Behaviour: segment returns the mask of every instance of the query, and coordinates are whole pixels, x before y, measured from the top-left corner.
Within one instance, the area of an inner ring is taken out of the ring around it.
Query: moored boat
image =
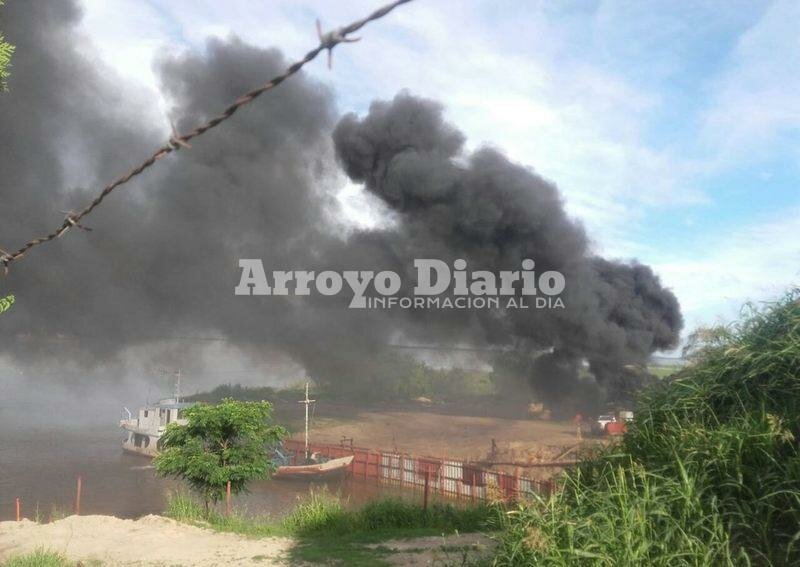
[[[353,454],[342,458],[333,459],[318,463],[313,463],[302,465],[291,465],[279,466],[277,470],[273,475],[273,478],[278,479],[289,480],[293,479],[300,480],[315,480],[343,475],[351,464],[354,458]]]
[[[328,459],[317,454],[309,454],[309,406],[317,400],[309,400],[309,384],[306,382],[305,393],[305,399],[298,402],[305,405],[305,439],[304,462],[300,463],[289,464],[290,459],[279,450],[275,450],[275,458],[280,464],[272,477],[281,480],[314,480],[342,475],[346,473],[353,462],[354,456],[350,455],[333,459]]]
[[[181,371],[177,370],[174,374],[175,380],[175,386],[174,397],[161,400],[154,404],[148,404],[139,409],[135,418],[128,408],[123,408],[127,414],[127,418],[120,420],[119,426],[127,432],[127,435],[121,446],[124,452],[152,458],[158,454],[160,447],[160,439],[169,424],[174,422],[184,426],[187,422],[183,417],[183,410],[194,404],[181,402]]]
[[[160,448],[160,439],[169,423],[177,423],[182,425],[187,423],[182,416],[183,409],[192,405],[188,403],[180,403],[174,398],[161,400],[155,404],[151,404],[141,407],[135,417],[125,408],[128,413],[127,419],[120,420],[120,427],[128,433],[122,444],[123,451],[148,457],[156,457]]]

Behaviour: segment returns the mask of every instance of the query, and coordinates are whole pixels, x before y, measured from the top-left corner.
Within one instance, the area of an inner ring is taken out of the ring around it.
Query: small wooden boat
[[[271,478],[288,480],[286,479],[310,480],[333,477],[344,473],[353,461],[354,456],[351,455],[318,463],[314,463],[302,465],[293,465],[279,466]]]
[[[305,399],[298,402],[305,405],[305,448],[304,453],[305,463],[290,465],[290,460],[288,456],[283,454],[279,448],[275,450],[276,460],[287,464],[280,465],[272,476],[273,479],[294,480],[313,480],[333,477],[344,474],[354,459],[353,455],[323,461],[321,456],[309,453],[309,405],[317,401],[309,399],[309,385],[307,381],[305,388]]]

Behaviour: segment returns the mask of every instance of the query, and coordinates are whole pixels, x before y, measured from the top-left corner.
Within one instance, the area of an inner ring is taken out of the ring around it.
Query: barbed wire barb
[[[173,150],[177,151],[182,148],[186,149],[190,149],[192,147],[184,141],[183,137],[179,135],[174,123],[175,122],[171,122],[172,136],[169,138],[168,143]]]
[[[47,235],[31,239],[17,250],[10,253],[0,249],[0,263],[4,268],[4,273],[8,274],[10,264],[20,260],[32,248],[61,237],[74,226],[91,232],[91,229],[80,224],[81,219],[89,214],[104,201],[109,194],[152,166],[159,160],[172,152],[191,148],[188,142],[214,128],[234,115],[239,108],[246,105],[300,71],[305,65],[313,60],[323,51],[327,51],[329,69],[332,64],[332,49],[340,43],[354,43],[362,38],[347,37],[371,22],[382,18],[399,6],[410,2],[413,0],[395,0],[361,19],[327,33],[322,32],[321,23],[317,19],[317,32],[319,43],[315,48],[307,52],[303,58],[293,63],[281,73],[262,85],[241,96],[219,114],[181,136],[172,124],[172,134],[166,144],[156,150],[152,155],[104,188],[85,208],[75,213],[70,212],[59,227]]]
[[[4,266],[4,275],[8,275],[8,263],[7,261],[11,259],[11,254],[3,248],[0,248],[0,261]]]
[[[362,37],[352,38],[348,38],[342,28],[337,29],[326,33],[322,32],[321,22],[317,18],[316,23],[317,33],[320,43],[327,51],[328,57],[327,61],[329,70],[332,66],[333,48],[340,43],[352,43],[360,41]]]
[[[75,219],[75,212],[70,210],[68,211],[60,211],[61,213],[66,215],[65,221],[70,224],[70,227],[76,227],[82,230],[90,232],[94,229],[90,228],[79,223]]]

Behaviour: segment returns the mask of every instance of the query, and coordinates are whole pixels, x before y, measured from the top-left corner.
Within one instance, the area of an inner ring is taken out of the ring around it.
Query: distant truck
[[[596,420],[592,424],[592,432],[599,435],[602,435],[606,433],[606,428],[608,424],[616,422],[615,416],[608,414],[604,414],[598,416]]]
[[[626,430],[626,423],[633,420],[633,412],[628,410],[620,410],[617,415],[609,414],[605,414],[598,416],[596,420],[592,423],[592,432],[598,435],[610,435],[614,436],[624,434]]]

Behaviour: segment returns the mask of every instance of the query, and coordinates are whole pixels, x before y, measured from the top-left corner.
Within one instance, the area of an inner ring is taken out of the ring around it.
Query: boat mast
[[[175,387],[175,396],[176,404],[180,403],[181,389],[181,370],[179,367],[175,373],[176,378]]]
[[[181,384],[182,372],[180,368],[174,370],[170,370],[166,368],[161,368],[163,369],[158,369],[157,373],[166,376],[173,376],[175,379],[173,387],[174,389],[174,393],[175,403],[180,403],[181,395]],[[149,405],[150,390],[150,386],[148,384],[148,397],[147,404]]]
[[[305,399],[299,402],[305,405],[305,444],[304,448],[305,456],[306,461],[308,461],[309,455],[309,448],[308,444],[309,436],[309,405],[317,400],[309,400],[309,382],[306,382],[305,389]]]

